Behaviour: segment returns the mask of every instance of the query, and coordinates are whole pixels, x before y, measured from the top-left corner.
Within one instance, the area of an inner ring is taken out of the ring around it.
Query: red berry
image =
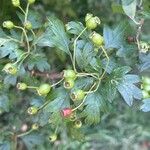
[[[62,110],[61,111],[62,116],[66,118],[66,117],[70,117],[71,116],[73,112],[71,108],[65,108]]]

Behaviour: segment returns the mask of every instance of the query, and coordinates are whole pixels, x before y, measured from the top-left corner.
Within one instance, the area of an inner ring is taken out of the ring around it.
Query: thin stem
[[[135,19],[130,17],[130,18],[136,25],[140,25],[140,23],[135,20]]]
[[[86,31],[87,27],[82,30],[82,31],[77,37],[74,41],[74,45],[73,58],[73,68],[75,72],[77,72],[76,67],[76,63],[75,65],[76,61],[76,47],[77,41],[82,34]]]
[[[50,101],[46,101],[48,102],[45,102],[42,106],[38,108],[38,112],[39,111],[49,104]]]
[[[87,94],[90,94],[96,92],[98,90],[101,80],[99,80],[97,85],[95,89],[96,90],[84,92]],[[93,86],[93,88],[94,88],[94,87]]]
[[[28,2],[26,9],[26,11],[23,10],[25,16],[24,23],[27,21],[28,12],[29,8],[29,4]],[[21,36],[21,42],[23,42],[24,34],[23,36],[24,30]],[[21,8],[20,8],[21,10],[23,9]],[[25,30],[24,27],[23,29]]]
[[[27,54],[20,62],[18,66],[18,68],[20,68],[25,59],[29,56],[30,53],[28,51]]]
[[[38,87],[31,86],[27,86],[28,89],[37,89]]]
[[[33,30],[31,28],[31,32],[33,35],[33,40],[37,39],[36,38],[36,36]],[[34,50],[36,50],[36,46],[33,41],[33,44],[32,44],[34,48]]]
[[[22,31],[21,38],[21,43],[23,43],[24,37],[24,33]]]
[[[28,37],[26,33],[25,29],[19,26],[15,26],[15,28],[20,29],[22,30],[25,36],[27,44],[28,53],[30,53],[30,47]]]
[[[16,138],[25,136],[29,134],[33,131],[33,130],[34,129],[30,129],[30,130],[24,133],[22,133],[16,136],[18,137]]]
[[[64,79],[63,77],[62,79],[55,83],[50,86],[53,87],[57,85],[63,81]]]
[[[95,73],[78,73],[77,75],[78,77],[91,76],[94,78],[98,79],[97,74]]]
[[[35,40],[36,37],[34,31],[31,29],[31,31],[34,37]]]
[[[104,76],[108,67],[110,59],[109,61],[109,57],[106,51],[102,45],[101,48],[103,51],[106,57],[107,61],[107,63],[103,73],[102,74],[99,80],[103,80],[102,79]]]
[[[21,44],[21,42],[20,41],[9,36],[5,36],[8,38],[13,41]]]
[[[23,10],[21,6],[19,6],[19,8],[23,13],[25,16],[25,11]]]
[[[57,134],[58,128],[58,124],[54,132],[54,134]]]
[[[25,53],[23,53],[16,62],[12,63],[14,64],[17,64],[22,58],[23,56],[27,54],[27,52]]]
[[[22,30],[25,36],[27,44],[27,54],[23,59],[18,66],[19,69],[21,65],[25,59],[29,56],[30,52],[30,46],[27,34],[26,33],[25,29],[19,26],[15,26],[15,28],[20,29]]]
[[[92,87],[90,89],[87,94],[84,98],[82,102],[76,107],[73,109],[71,110],[74,111],[81,107],[84,103],[88,95],[89,93],[90,95],[90,93],[95,86],[96,84],[95,82]],[[93,92],[92,91],[92,93],[93,93]]]
[[[27,20],[29,9],[30,4],[28,3],[26,8],[25,17],[25,21],[23,22],[27,22]]]
[[[14,138],[13,145],[12,144],[13,150],[17,150],[17,136],[15,134]]]
[[[139,7],[142,7],[143,1],[144,0],[140,0]]]

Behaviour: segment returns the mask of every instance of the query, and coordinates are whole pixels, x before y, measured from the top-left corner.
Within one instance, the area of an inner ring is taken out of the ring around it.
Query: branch
[[[35,70],[31,70],[33,71],[28,70],[31,74],[33,76],[43,77],[49,79],[54,80],[61,79],[63,76],[63,72],[58,73],[56,72],[42,72]]]
[[[140,21],[140,25],[138,27],[136,36],[136,40],[138,47],[139,51],[140,49],[140,42],[139,44],[140,39],[140,35],[142,31],[142,27],[144,23],[144,19],[141,19]]]

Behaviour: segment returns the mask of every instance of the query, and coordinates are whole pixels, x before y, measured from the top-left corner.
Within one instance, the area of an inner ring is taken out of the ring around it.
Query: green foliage
[[[142,95],[143,85],[141,78],[143,75],[149,76],[150,58],[149,36],[141,30],[142,26],[146,31],[150,28],[144,24],[150,16],[146,6],[146,2],[139,4],[137,0],[118,1],[118,3],[111,1],[108,3],[102,0],[101,2],[97,0],[84,2],[80,1],[69,1],[65,0],[59,1],[51,1],[43,0],[43,3],[35,2],[39,5],[32,6],[21,1],[19,7],[15,7],[16,11],[15,17],[7,18],[13,22],[13,28],[0,28],[0,115],[1,119],[0,124],[0,150],[21,149],[40,149],[44,150],[49,149],[104,149],[125,149],[124,142],[121,137],[130,138],[130,131],[136,140],[140,141],[139,135],[143,138],[147,138],[145,134],[150,132],[146,129],[141,127],[146,121],[148,125],[148,119],[144,122],[142,116],[144,112],[150,112],[150,99],[144,99],[144,95]],[[74,12],[78,12],[86,3],[89,10],[95,10],[96,17],[95,24],[91,27],[87,26],[87,20],[81,16],[73,21],[64,14],[70,14],[71,18],[79,15]],[[61,7],[62,14],[59,15],[61,20],[50,11],[45,9],[44,4],[50,5],[57,4],[54,8],[58,8],[54,11],[59,12]],[[84,91],[83,97],[76,101],[71,100],[71,93],[76,91]],[[17,87],[17,83],[25,83],[26,87],[22,91]],[[79,119],[82,123],[81,128],[75,128],[74,124]],[[64,71],[71,70],[71,77],[65,77]],[[56,135],[53,143],[47,140],[49,136]],[[98,41],[91,39],[93,33],[98,35]],[[32,129],[32,124],[36,124],[40,127],[36,131]],[[107,6],[112,7],[114,13],[119,13],[114,17],[110,8],[108,10]],[[26,28],[27,21],[31,23],[32,28]],[[146,45],[146,52],[141,44],[142,40]],[[29,113],[30,108],[35,108],[35,113]],[[129,108],[122,102],[122,98],[128,106],[133,106]],[[138,112],[141,116],[141,120],[135,114]],[[99,14],[99,9],[107,13]],[[129,17],[128,19],[123,15],[123,11]],[[137,19],[146,19],[144,23]],[[15,66],[15,73],[10,73]],[[143,128],[138,130],[136,126]],[[97,18],[102,14],[102,18]],[[131,132],[135,128],[135,133]],[[77,5],[79,8],[74,10]],[[106,14],[111,17],[105,17]],[[131,148],[129,143],[128,149]],[[75,5],[74,9],[71,5]],[[67,85],[71,82],[71,86]],[[9,66],[7,69],[3,68]],[[45,84],[43,88],[40,87]]]
[[[101,104],[103,100],[101,99],[103,99],[99,92],[96,92],[96,93],[89,95],[86,100],[85,105],[86,106],[82,113],[83,113],[83,116],[85,116],[85,122],[88,124],[96,124],[100,122],[100,109],[102,104]]]
[[[144,99],[143,101],[143,105],[141,106],[141,110],[145,112],[149,112],[150,110],[150,99]]]

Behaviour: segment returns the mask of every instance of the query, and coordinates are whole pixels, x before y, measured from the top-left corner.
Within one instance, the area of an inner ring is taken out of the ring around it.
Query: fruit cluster
[[[77,70],[75,66],[76,61],[75,58],[76,53],[75,52],[77,39],[75,39],[74,44],[73,60],[72,65],[73,63],[73,69],[68,69],[63,71],[63,75],[61,80],[54,84],[45,83],[38,86],[30,86],[23,82],[17,83],[17,89],[21,90],[34,89],[40,97],[41,96],[46,97],[50,92],[53,87],[57,85],[63,81],[63,84],[64,88],[70,92],[70,98],[74,104],[76,102],[80,103],[79,105],[74,108],[65,108],[62,110],[60,110],[62,117],[66,119],[70,119],[70,121],[72,121],[74,129],[75,128],[80,128],[82,125],[82,121],[78,118],[77,118],[75,110],[76,111],[83,104],[86,97],[89,93],[96,91],[95,89],[95,85],[97,85],[96,90],[99,85],[100,81],[102,78],[99,74],[85,73],[84,72],[80,73]],[[32,23],[27,19],[28,13],[28,9],[29,5],[34,3],[36,1],[34,0],[28,0],[27,6],[27,10],[25,11],[21,8],[20,4],[20,0],[12,0],[12,4],[23,12],[25,16],[25,21],[24,19],[23,27],[21,26],[16,26],[13,22],[8,20],[3,23],[3,27],[10,30],[15,28],[20,30],[21,28],[23,34],[25,38],[24,39],[27,45],[27,52],[23,53],[17,61],[13,63],[8,63],[4,66],[3,71],[4,71],[8,74],[14,75],[14,76],[18,74],[20,67],[20,66],[30,53],[30,44],[27,33],[28,33],[28,30],[31,30],[31,33],[34,33],[32,29]],[[85,77],[88,76],[94,77],[96,80],[93,86],[87,91],[82,90],[84,89],[77,89],[73,91],[70,90],[75,86],[75,82],[78,77]],[[93,14],[87,14],[85,18],[85,22],[86,26],[83,31],[79,34],[78,38],[82,35],[85,30],[94,30],[101,22],[100,20],[97,16],[93,16]],[[89,36],[89,38],[93,44],[97,49],[102,48],[104,41],[103,37],[99,34],[97,32],[93,31]],[[36,115],[42,107],[39,108],[35,106],[30,106],[27,111],[29,115]],[[50,134],[49,139],[52,143],[53,142],[57,139],[57,134],[55,133],[51,135]],[[33,123],[31,130],[38,130],[39,126],[36,122],[34,125]],[[105,71],[103,74],[104,75]]]
[[[143,96],[143,100],[144,99],[150,98],[150,77],[145,76],[143,77],[142,78],[142,83],[141,87]]]

